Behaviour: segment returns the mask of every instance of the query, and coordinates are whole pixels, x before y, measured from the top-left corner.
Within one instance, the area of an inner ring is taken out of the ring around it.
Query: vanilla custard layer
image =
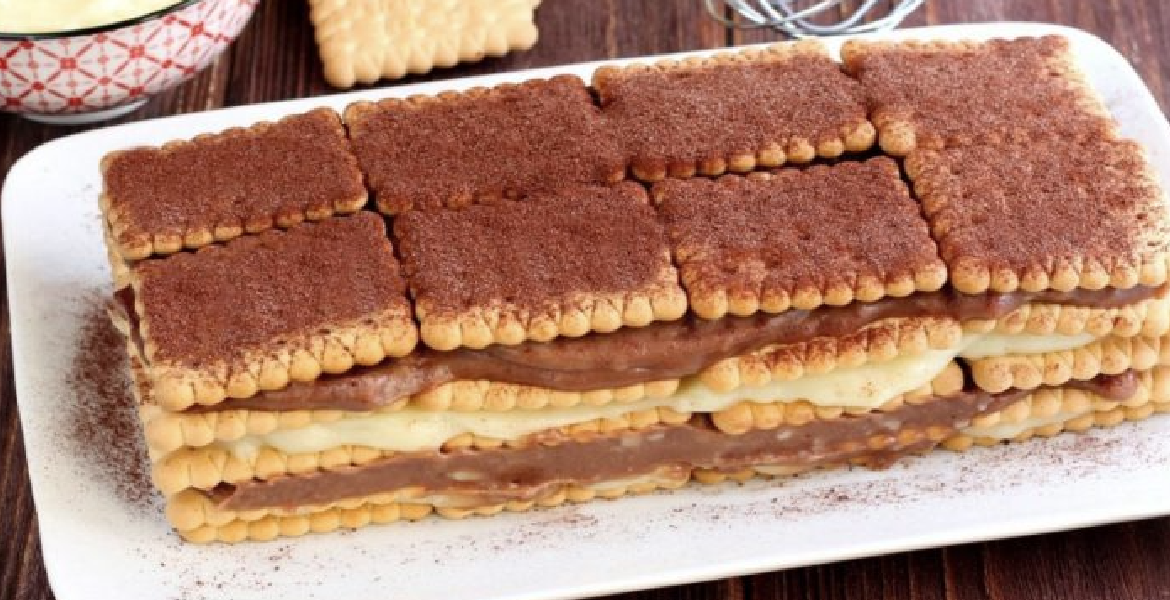
[[[991,426],[973,426],[962,429],[961,433],[972,437],[1005,440],[1013,439],[1032,429],[1056,425],[1093,413],[1091,407],[1081,411],[1069,412],[1061,412],[1047,416],[1035,417],[1012,423],[1004,423]]]
[[[77,30],[106,25],[146,15],[177,4],[180,0],[0,0],[0,33],[11,34],[35,34]]]
[[[692,413],[712,413],[742,402],[767,403],[805,401],[819,406],[874,410],[896,397],[931,383],[955,357],[974,358],[1005,355],[1058,352],[1088,345],[1097,338],[1087,333],[1071,336],[988,333],[966,335],[956,347],[900,357],[888,361],[844,368],[787,381],[774,381],[764,386],[715,393],[694,378],[686,379],[674,396],[628,403],[555,409],[457,412],[409,409],[380,413],[357,413],[341,420],[246,437],[220,444],[237,456],[248,457],[265,445],[289,454],[317,452],[344,445],[355,445],[400,452],[438,449],[445,441],[463,434],[509,440],[545,430],[661,407]]]

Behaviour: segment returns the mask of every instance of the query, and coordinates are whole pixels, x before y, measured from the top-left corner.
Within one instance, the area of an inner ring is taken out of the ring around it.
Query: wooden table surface
[[[1170,517],[1046,536],[946,548],[630,594],[620,598],[833,599],[979,600],[984,599],[1115,599],[1170,600]],[[707,48],[777,39],[770,31],[730,32],[706,16],[702,0],[545,0],[537,15],[542,39],[531,51],[435,73],[427,78],[446,78],[591,60]],[[191,82],[157,98],[124,121],[238,105],[333,93],[322,77],[303,0],[266,0],[240,39],[208,69]],[[1117,47],[1137,68],[1165,110],[1170,102],[1170,4],[1161,0],[931,0],[905,23],[915,25],[1000,20],[1030,20],[1066,24],[1092,31]],[[12,381],[7,306],[0,309],[0,440],[0,600],[52,598],[42,564]],[[80,129],[44,126],[0,113],[0,182],[13,162],[39,144]]]

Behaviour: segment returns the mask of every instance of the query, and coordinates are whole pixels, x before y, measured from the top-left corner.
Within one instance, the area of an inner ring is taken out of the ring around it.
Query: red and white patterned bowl
[[[28,118],[52,123],[71,124],[93,122],[121,116],[141,106],[149,96],[173,87],[189,79],[206,66],[236,38],[253,13],[259,0],[186,0],[163,10],[130,20],[95,28],[57,33],[25,35],[0,33],[0,110],[18,113]]]

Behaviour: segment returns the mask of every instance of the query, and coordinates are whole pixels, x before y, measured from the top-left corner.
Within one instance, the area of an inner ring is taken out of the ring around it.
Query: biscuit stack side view
[[[349,106],[342,118],[327,109],[153,149],[130,149],[107,156],[102,205],[118,291],[110,311],[128,343],[155,483],[167,499],[167,518],[184,538],[196,542],[258,540],[421,517],[486,515],[661,489],[853,464],[877,467],[940,446],[956,449],[1139,419],[1170,409],[1167,278],[1170,213],[1141,147],[1125,139],[1075,67],[1063,37],[988,42],[847,42],[839,66],[817,42],[798,42],[699,59],[597,70],[591,91],[574,76]]]

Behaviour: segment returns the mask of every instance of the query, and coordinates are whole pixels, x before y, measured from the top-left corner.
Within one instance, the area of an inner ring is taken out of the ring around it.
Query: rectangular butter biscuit
[[[881,156],[864,162],[812,167],[804,171],[784,170],[745,177],[727,175],[719,179],[668,180],[654,185],[653,194],[669,234],[672,250],[692,310],[701,317],[712,320],[727,315],[749,315],[759,311],[779,313],[792,309],[810,310],[823,305],[837,306],[939,290],[947,280],[947,272],[918,206],[900,178],[897,163]]]
[[[396,218],[394,230],[413,297],[423,343],[437,350],[550,340],[558,336],[578,337],[591,332],[610,332],[624,326],[641,326],[657,320],[678,320],[686,310],[686,298],[678,283],[663,230],[642,187],[628,183],[612,187],[580,187],[508,201],[459,209],[411,212]]]
[[[1112,117],[1075,65],[1066,37],[1052,35],[1038,38],[996,39],[985,41],[888,41],[848,40],[841,49],[846,71],[862,84],[883,152],[902,157],[914,150],[985,144],[1028,146],[1033,137],[1054,135],[1070,138],[1112,136],[1117,132]]]
[[[1087,380],[1100,375],[1114,375],[1129,370],[1146,370],[1156,366],[1170,364],[1170,337],[1106,337],[1082,346],[1064,351],[1035,354],[1016,354],[964,360],[968,366],[974,383],[981,389],[995,393],[1010,389],[1033,389],[1043,386],[1060,386],[1071,380]]]
[[[140,262],[133,266],[132,282],[144,360],[158,405],[168,410],[181,410],[194,404],[211,405],[230,397],[248,397],[260,390],[281,389],[291,381],[311,381],[323,373],[339,373],[358,365],[376,364],[388,356],[404,356],[414,349],[417,336],[398,263],[380,215],[365,213],[242,238],[223,246],[210,246],[196,252]]]
[[[711,414],[712,425],[725,433],[740,434],[757,429],[772,429],[782,426],[801,426],[816,421],[827,421],[843,417],[858,416],[871,412],[889,412],[907,405],[915,405],[956,394],[963,390],[965,382],[963,373],[957,362],[951,361],[930,383],[913,390],[896,396],[874,409],[867,409],[817,404],[805,400],[788,398],[770,402],[763,397],[742,402]]]
[[[658,425],[676,425],[686,423],[691,415],[665,406],[627,412],[613,417],[591,419],[563,426],[534,432],[512,439],[493,438],[472,433],[463,433],[437,443],[435,447],[406,452],[353,444],[342,444],[318,450],[288,452],[270,445],[247,446],[241,452],[234,451],[230,444],[243,436],[227,436],[223,439],[215,439],[219,432],[210,421],[185,417],[163,421],[160,425],[171,430],[174,437],[199,442],[211,439],[210,443],[196,447],[182,446],[164,452],[152,445],[152,481],[166,497],[189,488],[211,490],[222,484],[234,484],[255,480],[261,481],[331,471],[344,471],[385,459],[438,452],[473,451],[489,451],[503,448],[521,449],[590,439],[595,436],[637,431]],[[280,429],[279,421],[271,430],[254,434],[261,437],[267,433],[279,433],[286,437],[297,433],[295,429]],[[342,419],[320,423],[327,426]],[[147,438],[152,444],[158,438]]]
[[[861,86],[844,74],[819,41],[806,40],[708,56],[621,67],[600,67],[592,77],[603,111],[630,158],[633,176],[653,182],[664,178],[752,171],[756,167],[774,167],[789,163],[806,163],[818,157],[831,158],[871,148],[876,134],[868,119]]]
[[[99,201],[118,255],[129,261],[196,248],[242,235],[357,211],[367,202],[367,192],[339,116],[331,109],[322,108],[283,119],[172,142],[157,148],[142,147],[112,152],[102,159],[103,190]]]
[[[1130,399],[1121,402],[1084,390],[1066,387],[1040,389],[1004,410],[984,415],[973,420],[970,426],[943,443],[944,448],[961,451],[971,447],[995,445],[1007,441],[1024,441],[1037,437],[1050,437],[1066,432],[1082,432],[1095,427],[1110,427],[1126,421],[1138,421],[1160,412],[1170,412],[1170,367],[1157,366],[1137,374],[1138,390]]]
[[[411,74],[424,74],[435,68],[451,67],[458,63],[482,60],[485,56],[498,57],[515,50],[525,50],[535,45],[538,35],[533,13],[540,0],[309,0],[310,14],[326,80],[335,87],[348,88],[358,83],[370,84],[384,78],[396,79]]]
[[[797,381],[806,376],[828,374],[838,369],[874,365],[900,358],[910,358],[934,350],[959,350],[962,334],[961,324],[951,319],[927,317],[880,320],[850,334],[838,337],[821,337],[793,344],[771,345],[752,353],[720,361],[701,371],[696,378],[709,388],[720,392],[764,386],[774,382]]]
[[[568,502],[579,503],[601,498],[611,499],[661,490],[678,489],[690,481],[690,470],[672,467],[659,469],[646,475],[581,485],[556,486],[531,499],[476,506],[465,506],[468,499],[450,495],[424,495],[414,490],[398,494],[376,494],[317,506],[237,511],[221,508],[203,493],[192,490],[168,499],[167,520],[185,540],[196,543],[262,541],[283,537],[296,537],[310,533],[324,533],[343,528],[353,529],[369,525],[418,520],[433,514],[450,519],[460,519],[472,516],[490,516],[504,512],[518,512],[559,506]]]
[[[1170,218],[1163,192],[1141,146],[1135,142],[1098,139],[1087,141],[1050,138],[1027,146],[978,146],[914,152],[904,163],[955,289],[964,294],[999,292],[1117,288],[1163,285],[1167,279],[1167,266],[1170,261]]]
[[[1051,304],[1027,304],[995,320],[972,320],[964,322],[964,330],[972,332],[991,332],[1015,334],[1072,336],[1085,333],[1098,337],[1110,336],[1129,337],[1135,336],[1160,337],[1170,332],[1170,298],[1152,298],[1135,304],[1112,308],[1093,308],[1084,306]]]
[[[573,75],[562,75],[550,78],[442,94],[350,104],[344,113],[354,147],[381,211],[392,215],[415,209],[464,206],[480,201],[514,197],[583,184],[613,183],[624,178],[623,155],[583,82]]]

